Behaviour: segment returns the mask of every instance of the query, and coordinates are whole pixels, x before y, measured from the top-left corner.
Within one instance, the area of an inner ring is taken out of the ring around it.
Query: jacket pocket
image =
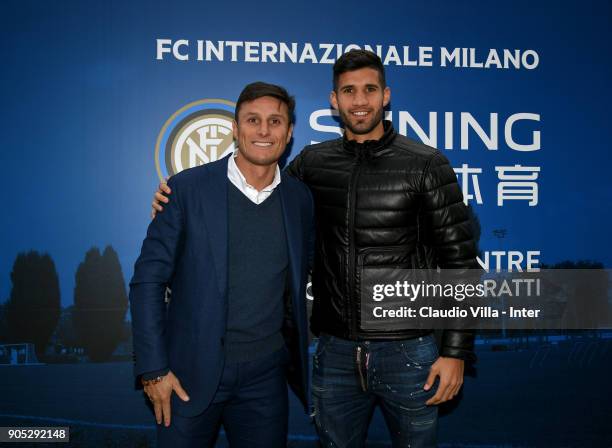
[[[416,244],[403,245],[382,247],[371,247],[360,250],[358,254],[358,264],[360,267],[369,266],[387,266],[408,269],[413,269],[418,268],[416,253]]]
[[[424,271],[420,270],[417,261],[414,244],[412,245],[396,246],[381,248],[369,248],[359,252],[359,263],[357,271],[356,293],[359,302],[358,309],[358,326],[362,331],[371,332],[392,332],[416,329],[410,318],[394,311],[393,316],[385,314],[384,310],[399,310],[411,304],[410,297],[396,296],[395,292],[390,296],[387,288],[395,290],[394,286],[398,281],[402,284],[418,284],[423,280]]]

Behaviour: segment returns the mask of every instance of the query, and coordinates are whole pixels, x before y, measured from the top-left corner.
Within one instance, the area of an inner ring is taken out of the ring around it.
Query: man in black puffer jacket
[[[330,99],[345,126],[345,137],[306,147],[288,167],[288,172],[308,184],[314,196],[317,233],[317,243],[312,277],[314,301],[311,322],[312,331],[320,336],[314,362],[312,385],[315,421],[323,446],[352,447],[363,446],[374,405],[380,404],[395,446],[435,446],[437,405],[454,397],[463,383],[464,361],[473,358],[473,332],[447,330],[443,331],[439,356],[431,331],[414,330],[392,331],[365,331],[360,320],[361,275],[364,268],[382,266],[439,267],[449,269],[475,269],[477,250],[470,220],[455,173],[446,158],[439,151],[397,134],[390,122],[383,120],[383,110],[391,98],[385,82],[384,68],[379,57],[366,50],[354,50],[343,55],[334,66],[334,88]],[[424,245],[429,262],[416,255]],[[439,376],[437,391],[433,382]]]

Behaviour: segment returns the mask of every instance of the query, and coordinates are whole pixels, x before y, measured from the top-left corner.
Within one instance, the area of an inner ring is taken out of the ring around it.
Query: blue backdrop
[[[155,168],[155,143],[162,126],[175,111],[196,100],[216,97],[234,102],[245,83],[260,79],[286,86],[297,98],[297,125],[289,160],[307,143],[332,138],[337,134],[317,131],[309,125],[312,112],[330,108],[331,64],[245,62],[244,48],[237,50],[237,61],[232,63],[230,47],[225,48],[225,61],[197,61],[197,41],[297,43],[299,55],[307,42],[314,46],[317,60],[324,56],[320,44],[382,45],[383,55],[394,45],[403,59],[403,46],[409,46],[410,60],[418,60],[418,47],[431,47],[432,66],[386,65],[394,125],[400,130],[400,111],[408,112],[428,135],[430,131],[429,113],[437,113],[437,144],[457,168],[467,164],[482,171],[478,178],[483,204],[471,201],[482,223],[482,250],[540,251],[539,260],[552,263],[566,259],[596,259],[610,266],[610,232],[604,230],[611,217],[610,146],[606,138],[610,92],[610,4],[606,2],[403,2],[375,5],[370,2],[336,3],[236,2],[231,5],[209,2],[2,2],[2,105],[1,162],[4,167],[3,216],[0,226],[0,298],[8,297],[10,269],[16,253],[32,248],[49,252],[57,263],[63,304],[71,304],[75,269],[88,247],[111,244],[118,252],[128,280],[149,218],[150,199],[159,177]],[[440,49],[475,48],[475,62],[485,62],[490,49],[538,53],[538,65],[531,69],[441,67]],[[537,206],[519,199],[497,206],[498,177],[495,166],[539,166]],[[489,136],[491,114],[498,114],[498,150],[489,150],[470,127],[468,150],[461,150],[461,112],[470,113]],[[540,149],[527,152],[510,149],[503,134],[507,118],[518,113],[538,114],[540,121],[520,120],[513,125],[512,138],[523,145],[532,142],[534,130],[541,134]],[[184,62],[167,53],[157,60],[157,39],[188,40],[190,45],[179,49],[191,58]],[[445,150],[445,112],[453,112],[453,150]],[[501,243],[491,233],[494,228],[507,228],[507,237]],[[317,123],[338,125],[324,116]],[[408,136],[420,136],[406,125]]]
[[[392,95],[389,111],[396,129],[440,148],[458,169],[465,164],[478,170],[479,199],[470,175],[469,192],[475,196],[469,201],[480,219],[483,257],[492,250],[532,252],[541,263],[588,259],[612,265],[609,223],[612,219],[611,147],[608,139],[611,67],[610,55],[612,4],[606,1],[484,1],[330,2],[326,1],[292,2],[115,1],[95,2],[69,1],[5,1],[0,5],[1,101],[0,162],[4,169],[0,196],[3,207],[0,222],[0,303],[10,296],[10,271],[17,253],[33,249],[51,254],[59,273],[62,306],[72,305],[75,271],[89,247],[112,245],[118,253],[127,283],[148,224],[151,198],[159,180],[155,147],[165,123],[184,106],[203,99],[234,101],[245,84],[257,80],[281,84],[297,97],[296,126],[289,161],[308,143],[337,137],[327,126],[339,126],[330,114],[331,66],[339,45],[380,46]],[[526,182],[531,200],[505,200],[498,206],[500,181],[496,167],[531,166],[531,179],[507,178],[506,182]],[[264,43],[295,45],[298,62],[263,61]],[[198,61],[198,40],[216,50]],[[520,60],[502,69],[505,50]],[[533,146],[533,150],[514,150],[512,142]],[[171,46],[181,40],[189,41],[173,55]],[[444,48],[456,58],[443,65]],[[494,229],[506,229],[505,238],[495,237]],[[509,117],[520,118],[506,131]],[[432,56],[419,62],[419,51]],[[489,58],[489,67],[474,67]],[[162,156],[159,169],[168,171]],[[498,65],[491,49],[501,57]],[[495,133],[491,120],[499,122]],[[461,138],[469,140],[462,150]],[[232,62],[232,44],[237,52]]]

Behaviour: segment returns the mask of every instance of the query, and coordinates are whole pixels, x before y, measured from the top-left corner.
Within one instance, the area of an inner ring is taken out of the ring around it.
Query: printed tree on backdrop
[[[73,318],[74,306],[70,306],[63,309],[59,319],[56,331],[56,334],[58,342],[61,346],[74,348],[77,347],[81,347],[80,342],[75,332]]]
[[[117,254],[112,247],[107,246],[102,255],[98,248],[94,247],[87,252],[84,260],[77,269],[74,296],[73,324],[79,343],[86,351],[91,361],[99,362],[109,360],[112,353],[124,337],[124,319],[128,304],[123,275]]]
[[[43,355],[58,322],[61,310],[59,282],[54,262],[48,254],[41,254],[36,251],[31,252],[18,254],[15,260],[11,274],[12,286],[9,299],[4,307],[3,318],[5,326],[4,338],[9,342],[18,343],[34,343],[37,356]]]

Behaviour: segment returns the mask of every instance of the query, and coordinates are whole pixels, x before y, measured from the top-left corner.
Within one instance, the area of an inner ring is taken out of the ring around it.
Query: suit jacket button
[[[220,344],[223,348],[224,344],[224,340],[223,336],[220,340]]]

